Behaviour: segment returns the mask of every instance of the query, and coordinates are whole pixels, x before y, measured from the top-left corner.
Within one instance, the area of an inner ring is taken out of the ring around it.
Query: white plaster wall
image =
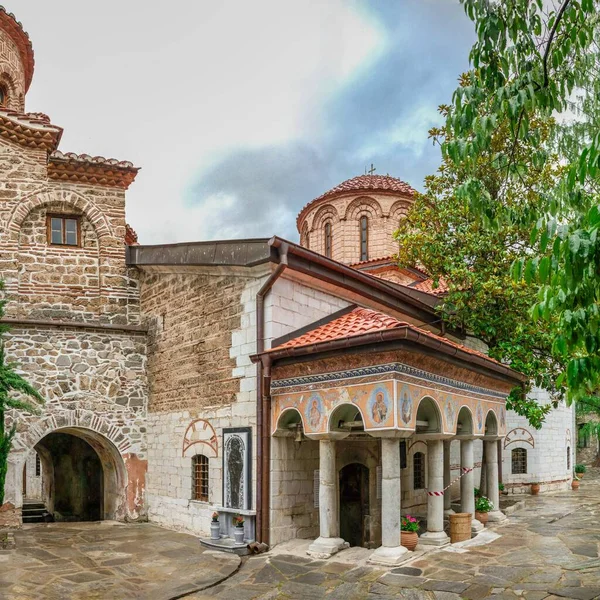
[[[503,478],[509,492],[530,492],[529,484],[536,482],[541,483],[541,491],[553,489],[566,489],[570,486],[575,458],[574,409],[562,403],[556,408],[551,410],[539,431],[530,426],[526,418],[520,416],[511,411],[507,412],[507,434],[516,428],[523,428],[533,436],[534,447],[524,441],[509,443],[503,450]],[[525,448],[527,452],[527,463],[528,471],[526,475],[512,474],[511,453],[514,448]],[[547,391],[535,388],[530,394],[541,404],[548,404],[551,400]],[[570,466],[567,465],[567,448],[569,448]]]
[[[36,475],[36,452],[31,452],[26,461],[26,497],[29,499],[42,499],[42,476],[41,463],[40,466],[40,476]]]

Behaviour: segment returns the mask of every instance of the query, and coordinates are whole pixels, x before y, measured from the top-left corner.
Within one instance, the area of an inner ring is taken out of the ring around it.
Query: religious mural
[[[251,428],[223,429],[223,464],[224,506],[228,508],[241,509],[250,509],[250,476]]]

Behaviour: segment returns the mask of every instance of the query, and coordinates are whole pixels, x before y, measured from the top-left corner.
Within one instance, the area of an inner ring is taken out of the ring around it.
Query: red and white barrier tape
[[[452,481],[451,481],[449,485],[444,488],[440,491],[427,491],[428,496],[443,496],[446,490],[450,488],[453,484],[459,481],[462,477],[468,473],[472,472],[475,469],[471,468],[464,467],[460,469],[462,471],[461,475]]]

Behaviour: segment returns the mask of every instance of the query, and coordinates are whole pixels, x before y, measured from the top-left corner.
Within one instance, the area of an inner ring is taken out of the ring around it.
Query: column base
[[[493,510],[495,511],[490,511],[488,514],[488,522],[501,522],[507,519],[506,515],[499,510]]]
[[[471,524],[471,530],[472,534],[476,534],[480,532],[484,529],[484,525],[481,522],[476,519],[472,519]]]
[[[343,549],[349,547],[349,544],[341,538],[336,538],[318,537],[309,547],[307,553],[311,557],[319,559],[325,559],[329,558],[334,554]]]
[[[450,539],[445,532],[430,532],[428,531],[419,537],[419,544],[424,544],[438,546],[442,546],[446,545],[450,543]]]
[[[444,512],[444,516],[448,516],[451,515],[456,514],[454,510],[450,508],[451,509],[445,509]]]
[[[404,546],[388,547],[381,546],[375,550],[375,552],[369,557],[368,562],[371,563],[386,566],[396,566],[405,562],[408,558],[407,554],[408,550]]]

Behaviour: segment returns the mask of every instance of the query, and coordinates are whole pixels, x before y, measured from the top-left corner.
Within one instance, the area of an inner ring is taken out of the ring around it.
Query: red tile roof
[[[438,296],[447,293],[449,289],[447,284],[444,279],[439,279],[437,287],[434,287],[434,281],[430,278],[410,286],[414,289],[431,294]]]
[[[435,340],[443,344],[486,359],[497,364],[502,364],[485,354],[422,329],[418,327],[385,314],[371,309],[357,307],[351,311],[331,321],[273,348],[268,352],[289,348],[294,348],[327,342],[340,339],[354,337],[375,332],[397,329],[409,329],[421,335]]]
[[[397,178],[386,175],[361,175],[345,181],[316,198],[304,206],[296,219],[298,224],[308,208],[315,203],[343,194],[351,192],[361,192],[398,193],[411,196],[416,192],[409,184]]]

